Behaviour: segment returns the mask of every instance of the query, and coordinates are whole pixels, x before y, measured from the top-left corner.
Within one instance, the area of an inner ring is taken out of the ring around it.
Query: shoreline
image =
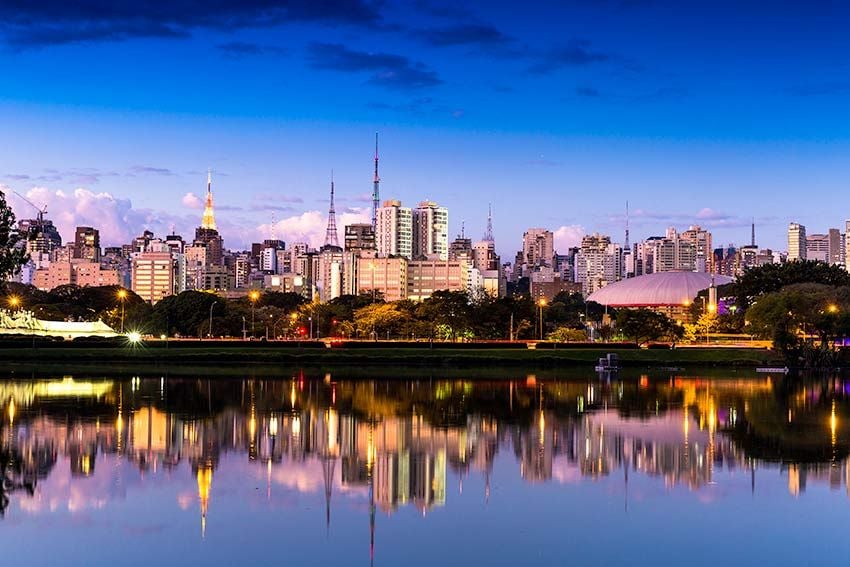
[[[509,348],[454,348],[444,345],[434,349],[420,348],[392,348],[380,345],[366,348],[303,348],[287,345],[202,343],[183,343],[179,347],[150,344],[117,347],[112,345],[67,345],[30,348],[14,346],[0,349],[0,362],[8,364],[66,365],[80,363],[109,368],[119,365],[170,366],[208,366],[212,365],[257,367],[282,364],[306,366],[427,368],[432,367],[463,368],[487,366],[541,368],[579,368],[592,370],[598,359],[609,353],[616,353],[623,368],[652,368],[659,369],[694,366],[732,368],[781,367],[785,364],[776,352],[760,348],[707,348],[647,349],[602,347],[596,348],[571,348],[536,350]]]

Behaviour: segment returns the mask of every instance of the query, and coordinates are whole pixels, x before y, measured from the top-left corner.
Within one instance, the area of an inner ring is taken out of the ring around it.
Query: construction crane
[[[47,206],[43,205],[40,207],[31,201],[26,197],[16,191],[13,191],[14,194],[30,205],[38,211],[37,218],[37,225],[42,234],[44,230],[44,217],[47,212]]]

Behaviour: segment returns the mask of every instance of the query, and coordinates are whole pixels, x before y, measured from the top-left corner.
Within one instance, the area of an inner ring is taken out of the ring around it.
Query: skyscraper
[[[807,247],[806,230],[805,226],[797,223],[790,223],[788,230],[788,261],[803,260],[807,260]]]
[[[73,255],[74,258],[84,259],[99,263],[101,253],[99,237],[99,231],[91,227],[81,226],[76,228]]]
[[[383,206],[377,210],[377,229],[375,234],[377,253],[382,256],[400,256],[410,259],[412,255],[412,243],[413,239],[412,228],[412,212],[410,208],[402,207],[399,200],[389,200],[384,202]]]
[[[206,249],[205,261],[207,266],[219,266],[223,264],[223,241],[217,230],[214,216],[213,203],[213,198],[211,190],[211,172],[208,171],[208,179],[206,201],[201,226],[196,228],[194,246],[204,246]]]
[[[554,240],[553,233],[547,229],[539,228],[530,228],[523,234],[523,263],[530,267],[551,266],[552,260],[554,256]]]
[[[448,260],[448,210],[431,201],[423,201],[412,212],[412,237],[413,241],[412,254],[414,258],[426,258],[435,256],[441,260]]]

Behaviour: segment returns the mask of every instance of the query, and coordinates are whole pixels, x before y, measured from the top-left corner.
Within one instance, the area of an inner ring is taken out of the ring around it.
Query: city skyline
[[[493,203],[495,238],[500,255],[509,260],[526,228],[540,226],[556,232],[560,248],[596,231],[623,241],[625,201],[630,201],[632,240],[698,224],[713,231],[716,243],[749,243],[750,220],[755,217],[759,245],[782,251],[791,220],[820,233],[845,221],[828,199],[795,199],[801,192],[826,195],[841,192],[849,176],[847,121],[837,120],[846,107],[846,37],[839,26],[849,8],[823,3],[782,2],[779,8],[714,2],[712,8],[663,2],[540,3],[518,15],[504,2],[470,4],[465,11],[432,1],[382,5],[354,0],[330,3],[320,11],[302,3],[283,2],[269,6],[221,1],[217,10],[193,10],[191,3],[140,14],[130,5],[104,16],[92,1],[63,10],[45,5],[0,8],[0,65],[7,80],[0,115],[11,140],[0,156],[0,185],[46,205],[58,226],[92,226],[98,219],[105,244],[124,243],[143,230],[191,232],[203,207],[205,169],[212,167],[222,234],[232,249],[269,237],[273,214],[280,239],[321,244],[327,209],[327,178],[335,170],[338,226],[369,219],[374,132],[381,134],[381,199],[400,199],[407,207],[429,199],[451,209],[450,238],[460,232],[461,220],[472,238],[484,235],[487,203]],[[35,215],[14,196],[9,196],[19,219]]]

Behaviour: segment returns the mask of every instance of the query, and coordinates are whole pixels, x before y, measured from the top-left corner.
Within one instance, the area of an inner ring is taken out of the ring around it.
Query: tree
[[[214,302],[218,303],[213,307],[213,317],[220,317],[225,311],[225,300],[212,293],[193,291],[186,291],[179,294],[164,298],[154,306],[149,325],[151,332],[160,333],[177,334],[188,337],[199,337],[209,333],[209,315]],[[238,324],[241,328],[241,319]]]
[[[791,285],[780,290],[760,296],[747,312],[748,328],[753,335],[773,341],[774,347],[785,355],[789,362],[815,367],[830,366],[835,363],[835,340],[850,335],[850,287],[808,283]]]
[[[440,290],[435,292],[427,299],[420,304],[417,311],[419,317],[431,323],[432,332],[436,335],[439,327],[445,327],[449,338],[453,341],[461,334],[470,329],[473,310],[469,302],[468,296],[465,292]]]
[[[665,339],[674,342],[683,336],[684,329],[664,314],[647,309],[620,309],[617,315],[617,325],[625,337],[630,338],[640,345],[653,341]]]
[[[778,291],[790,285],[805,283],[813,283],[831,286],[850,286],[850,274],[840,266],[814,261],[801,260],[777,264],[769,264],[749,269],[734,283],[721,286],[718,291],[721,297],[726,296],[735,296],[739,310],[744,311],[760,296],[769,293]]]
[[[4,281],[19,272],[20,268],[29,260],[29,255],[23,247],[17,246],[20,240],[20,236],[15,227],[15,215],[7,203],[5,197],[4,193],[0,190],[0,281]]]
[[[355,313],[354,324],[361,336],[378,338],[384,336],[385,333],[393,333],[405,322],[406,314],[402,311],[394,303],[376,303],[358,309]]]
[[[547,335],[547,340],[561,342],[583,342],[588,340],[587,334],[585,330],[562,326]]]

